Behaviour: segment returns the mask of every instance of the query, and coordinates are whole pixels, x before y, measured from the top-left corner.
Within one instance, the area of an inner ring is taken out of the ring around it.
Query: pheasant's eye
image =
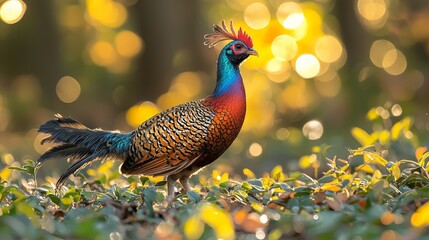
[[[241,45],[243,44],[236,44],[235,47],[236,50],[241,50],[243,46]]]

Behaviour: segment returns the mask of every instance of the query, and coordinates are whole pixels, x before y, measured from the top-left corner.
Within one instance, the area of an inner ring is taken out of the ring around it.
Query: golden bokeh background
[[[279,0],[163,1],[117,0],[47,1],[0,0],[0,149],[6,149],[21,158],[35,158],[47,148],[39,144],[41,136],[37,134],[37,127],[56,113],[74,117],[88,126],[129,131],[158,112],[177,104],[204,97],[210,94],[215,84],[217,54],[224,44],[219,44],[212,50],[203,45],[203,35],[210,32],[212,24],[232,19],[237,29],[240,25],[253,39],[259,58],[250,58],[241,68],[246,87],[248,107],[246,119],[241,133],[231,148],[218,162],[226,171],[246,167],[266,172],[278,163],[291,170],[297,170],[300,156],[311,151],[312,147],[325,143],[334,146],[331,154],[347,157],[346,149],[357,145],[349,131],[357,124],[362,124],[369,109],[382,109],[376,113],[384,119],[390,118],[388,108],[396,118],[405,113],[414,117],[417,132],[423,136],[429,132],[428,109],[429,98],[428,92],[429,18],[429,5],[428,1],[372,0],[338,1],[330,0],[297,1]]]

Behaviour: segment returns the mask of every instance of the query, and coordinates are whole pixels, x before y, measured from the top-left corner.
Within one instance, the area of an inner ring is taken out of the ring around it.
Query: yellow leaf
[[[204,231],[204,224],[199,217],[195,215],[186,220],[185,224],[184,225],[184,233],[186,237],[186,239],[200,239]]]
[[[223,182],[225,182],[229,180],[229,174],[227,173],[223,173],[220,180],[221,184]]]
[[[284,177],[283,172],[282,166],[280,165],[278,165],[274,167],[271,172],[271,176],[274,180],[278,181],[282,181]]]
[[[393,176],[395,180],[399,179],[401,176],[401,171],[399,167],[400,163],[401,162],[398,162],[394,164],[391,169],[392,173]]]
[[[312,152],[317,153],[321,152],[321,147],[319,146],[315,146],[313,147],[312,148]]]
[[[363,146],[366,146],[368,141],[370,137],[368,133],[364,130],[360,128],[356,127],[354,127],[351,131],[352,136]]]
[[[313,164],[315,164],[317,161],[317,156],[316,154],[312,154],[310,155],[306,155],[302,156],[299,160],[299,164],[300,168],[304,169],[308,168],[312,166],[314,167]]]
[[[263,178],[262,180],[262,184],[264,188],[265,189],[269,189],[269,187],[275,183],[273,179],[268,176],[268,177]]]
[[[148,176],[149,180],[153,183],[157,183],[164,180],[164,176]]]
[[[429,202],[426,202],[424,205],[420,206],[417,210],[412,216],[410,220],[412,226],[418,228],[424,227],[428,227],[429,225]]]
[[[386,160],[382,157],[376,153],[370,152],[366,152],[364,155],[364,159],[365,163],[369,163],[373,164],[377,163],[383,166],[386,166],[387,162],[387,160]]]
[[[229,178],[229,174],[228,173],[224,173],[221,175],[217,170],[213,170],[212,172],[212,176],[213,182],[216,186],[217,185],[224,182],[227,182]]]
[[[235,230],[232,219],[228,212],[216,205],[211,203],[205,203],[200,210],[200,217],[202,221],[203,221],[211,227],[212,227],[215,232],[217,239],[235,239]]]
[[[415,156],[418,161],[427,150],[427,147],[418,147],[415,152]]]
[[[403,128],[403,124],[402,121],[400,121],[396,123],[392,126],[391,131],[391,139],[394,140],[398,140],[398,139]]]
[[[360,165],[356,167],[356,171],[362,171],[370,174],[374,173],[374,169],[369,165],[367,164],[364,164]]]
[[[249,179],[255,179],[256,177],[256,176],[250,169],[246,168],[245,169],[244,167],[243,172],[247,177]]]
[[[407,117],[403,119],[402,121],[403,123],[402,122],[404,132],[409,131],[411,126],[411,118],[409,117]]]
[[[367,119],[371,121],[372,121],[378,118],[379,116],[377,112],[376,108],[373,108],[369,110],[367,114]]]
[[[384,145],[388,143],[389,143],[390,139],[390,132],[386,130],[384,130],[380,132],[379,135],[379,140],[382,145]]]
[[[4,180],[8,180],[11,174],[12,170],[7,167],[6,167],[2,169],[0,173],[0,179]]]
[[[401,133],[409,131],[411,126],[411,118],[409,117],[407,117],[403,119],[402,120],[395,123],[391,129],[391,135],[392,140],[398,140]]]
[[[327,191],[337,192],[341,190],[341,187],[335,184],[325,184],[320,188],[325,191],[329,190]]]
[[[425,168],[429,167],[428,166],[427,158],[429,157],[429,152],[425,152],[420,158],[418,161],[418,164],[423,167]]]
[[[374,171],[373,178],[377,179],[381,179],[382,178],[382,174],[378,169]]]
[[[111,168],[113,167],[114,163],[113,161],[107,161],[105,162],[98,167],[98,172],[102,174],[104,173],[108,173]]]
[[[66,205],[71,205],[73,202],[73,197],[71,196],[63,198],[62,197],[61,202]]]
[[[299,164],[300,168],[305,169],[310,167],[311,166],[310,157],[309,155],[304,155],[306,156],[302,156],[299,160]]]
[[[213,170],[212,173],[212,178],[215,179],[220,179],[220,174],[217,170]]]
[[[95,170],[90,168],[88,170],[87,168],[87,173],[88,175],[93,177],[97,175]]]

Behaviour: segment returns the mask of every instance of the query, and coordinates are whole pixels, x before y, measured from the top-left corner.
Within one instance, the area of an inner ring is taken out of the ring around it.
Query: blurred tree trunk
[[[28,9],[32,10],[27,12],[32,24],[28,30],[31,32],[31,38],[34,41],[26,41],[31,44],[28,61],[32,71],[40,81],[46,94],[42,94],[44,103],[48,106],[57,101],[57,97],[55,93],[56,83],[62,75],[62,66],[59,43],[60,43],[59,33],[57,24],[58,22],[55,15],[56,11],[54,6],[54,0],[42,1],[28,2]]]
[[[201,51],[203,47],[203,34],[199,31],[201,23],[198,22],[199,16],[199,2],[196,0],[184,0],[180,1],[171,0],[167,1],[139,1],[134,7],[130,8],[131,15],[136,24],[138,32],[145,42],[145,49],[143,54],[137,60],[137,68],[134,77],[132,81],[130,90],[135,99],[148,100],[154,101],[163,93],[167,91],[172,79],[179,73],[185,71],[205,70],[203,58]]]
[[[2,52],[0,55],[0,60],[1,64],[0,69],[2,76],[3,85],[8,89],[7,93],[10,94],[10,110],[12,113],[12,130],[26,130],[34,126],[37,118],[37,102],[40,100],[44,106],[52,107],[56,100],[55,88],[58,80],[61,76],[61,69],[62,67],[59,49],[59,38],[57,20],[55,16],[54,1],[26,1],[27,7],[27,11],[22,19],[18,23],[11,25],[5,25],[3,22],[1,28],[3,38],[2,43]],[[25,102],[21,102],[15,91],[17,91],[16,86],[17,78],[24,75],[26,79],[36,79],[35,81],[31,80],[31,83],[41,87],[41,94],[30,104]]]
[[[367,80],[362,85],[359,81],[359,75],[361,70],[370,63],[369,60],[369,52],[371,41],[367,32],[362,26],[355,11],[355,1],[343,1],[336,1],[335,8],[335,14],[338,18],[342,37],[347,53],[347,63],[340,71],[342,78],[344,96],[346,97],[346,102],[344,103],[347,111],[344,121],[353,124],[359,121],[361,117],[359,114],[368,110],[372,105],[377,104],[375,98],[378,92],[377,81]],[[366,89],[361,91],[356,91],[356,89]],[[365,92],[365,96],[361,95]]]

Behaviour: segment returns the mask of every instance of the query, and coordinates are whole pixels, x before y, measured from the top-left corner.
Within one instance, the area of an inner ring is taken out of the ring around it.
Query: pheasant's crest
[[[241,27],[239,29],[237,34],[235,31],[233,25],[233,21],[230,22],[230,32],[228,29],[226,25],[224,20],[222,20],[222,27],[216,24],[214,24],[213,29],[214,33],[208,34],[207,34],[203,37],[208,40],[203,43],[208,46],[211,47],[215,46],[218,42],[225,40],[240,40],[250,48],[252,48],[253,44],[252,40],[248,34],[244,31],[243,31]]]

